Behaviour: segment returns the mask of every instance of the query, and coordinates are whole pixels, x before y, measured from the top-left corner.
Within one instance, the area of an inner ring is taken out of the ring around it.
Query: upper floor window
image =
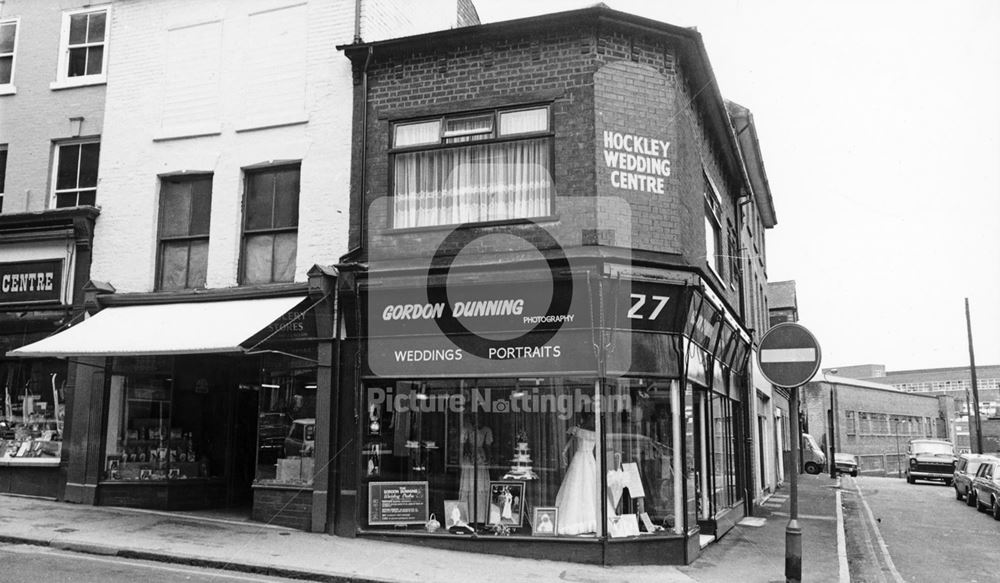
[[[0,22],[0,94],[3,94],[5,85],[11,85],[13,81],[14,67],[18,24],[17,20],[4,20]]]
[[[5,189],[6,172],[8,152],[6,144],[0,144],[0,212],[4,211],[3,210],[4,195]]]
[[[212,175],[196,175],[192,176],[164,178],[161,183],[157,289],[164,290],[203,288],[206,284],[212,191]]]
[[[56,146],[54,203],[56,208],[70,207],[81,205],[96,205],[96,198],[100,145],[99,141],[90,141],[64,144]]]
[[[709,266],[721,280],[724,262],[722,237],[721,208],[721,197],[711,178],[705,173],[704,199],[705,203],[705,224],[706,260]]]
[[[282,166],[250,171],[246,175],[241,271],[241,284],[255,284],[294,281],[297,251],[297,233],[299,210],[300,165]]]
[[[734,289],[738,284],[738,277],[740,269],[740,260],[739,249],[737,243],[736,233],[731,224],[728,233],[727,247],[729,271],[729,280]]]
[[[392,137],[393,155],[393,228],[432,226],[517,219],[551,215],[554,192],[552,177],[552,141],[548,106],[523,109],[496,110],[473,114],[455,115],[394,124]]]
[[[61,37],[57,85],[69,86],[101,82],[106,78],[109,11],[107,7],[80,10],[64,13],[62,33]]]

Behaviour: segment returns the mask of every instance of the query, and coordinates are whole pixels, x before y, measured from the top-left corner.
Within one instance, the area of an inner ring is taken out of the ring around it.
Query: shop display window
[[[630,529],[633,514],[643,527],[642,533],[683,534],[682,479],[679,452],[675,452],[675,444],[680,440],[679,413],[679,383],[675,380],[620,379],[609,386],[609,404],[624,404],[605,413],[608,463],[608,494],[619,522],[625,522]]]
[[[224,468],[225,418],[225,394],[217,387],[194,366],[175,366],[175,359],[167,357],[131,357],[115,359],[110,384],[107,435],[107,448],[104,464],[104,479],[110,481],[149,481],[202,479],[221,475]]]
[[[365,387],[366,416],[362,428],[362,495],[367,497],[362,525],[365,530],[408,530],[431,533],[573,537],[622,537],[677,533],[681,506],[674,474],[679,467],[671,444],[681,435],[675,421],[678,383],[647,384],[637,380],[623,380],[600,387],[592,378],[524,378],[512,379],[429,380],[372,382]]]
[[[736,440],[739,404],[722,395],[710,393],[712,453],[711,476],[714,486],[712,490],[714,499],[712,501],[716,512],[732,507],[741,502],[743,497],[738,465],[738,444]]]
[[[267,369],[261,383],[254,387],[258,392],[257,459],[255,479],[258,484],[291,484],[306,485],[311,484],[317,468],[314,461],[316,430],[316,384],[315,367],[294,368],[295,362],[289,362],[283,368]]]
[[[11,364],[4,371],[7,382],[4,389],[3,409],[0,415],[0,458],[7,463],[43,463],[47,461],[58,463],[61,455],[64,414],[64,401],[65,365],[56,362],[36,361],[31,363]]]

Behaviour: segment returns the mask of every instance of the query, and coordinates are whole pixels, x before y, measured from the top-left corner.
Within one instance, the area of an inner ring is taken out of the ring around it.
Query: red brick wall
[[[414,50],[375,48],[368,71],[367,164],[364,183],[367,224],[376,226],[369,235],[380,257],[427,257],[440,234],[417,231],[378,233],[388,222],[385,208],[366,209],[373,200],[390,195],[389,141],[391,120],[526,103],[551,102],[554,137],[555,184],[559,197],[621,196],[631,204],[631,223],[592,208],[569,211],[557,201],[556,220],[544,224],[563,241],[597,242],[604,245],[625,245],[637,250],[661,253],[663,262],[706,270],[703,191],[703,167],[723,192],[723,222],[734,222],[738,178],[724,176],[699,114],[692,106],[694,90],[687,87],[670,38],[653,37],[605,26],[600,29],[550,30],[542,34],[510,32],[506,35],[444,46],[430,41]],[[665,193],[655,194],[612,188],[602,151],[604,128],[670,142],[671,175],[664,181]],[[352,204],[352,248],[361,242],[359,206]],[[719,290],[734,306],[739,302],[728,284],[728,261],[723,274],[726,284]],[[631,241],[612,240],[615,229],[631,231]],[[355,165],[360,159],[360,140],[355,139]],[[354,168],[355,185],[360,179],[360,169]],[[352,188],[357,204],[358,188]],[[725,253],[725,238],[719,252]]]

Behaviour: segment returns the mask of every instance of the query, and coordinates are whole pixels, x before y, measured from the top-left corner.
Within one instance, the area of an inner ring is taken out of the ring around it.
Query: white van
[[[827,458],[823,450],[814,438],[810,434],[802,433],[802,448],[801,454],[804,472],[815,475],[822,472],[826,466]]]

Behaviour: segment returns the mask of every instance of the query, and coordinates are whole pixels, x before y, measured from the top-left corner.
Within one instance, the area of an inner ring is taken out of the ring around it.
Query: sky
[[[675,25],[696,28],[701,33],[722,95],[752,110],[779,223],[766,238],[769,281],[796,280],[800,323],[812,331],[821,345],[823,368],[862,364],[884,364],[889,371],[969,365],[964,299],[969,299],[976,365],[1000,365],[1000,2],[993,0],[845,0],[823,2],[815,0],[610,0],[608,7]],[[566,0],[474,0],[483,23],[588,7],[595,3]]]

